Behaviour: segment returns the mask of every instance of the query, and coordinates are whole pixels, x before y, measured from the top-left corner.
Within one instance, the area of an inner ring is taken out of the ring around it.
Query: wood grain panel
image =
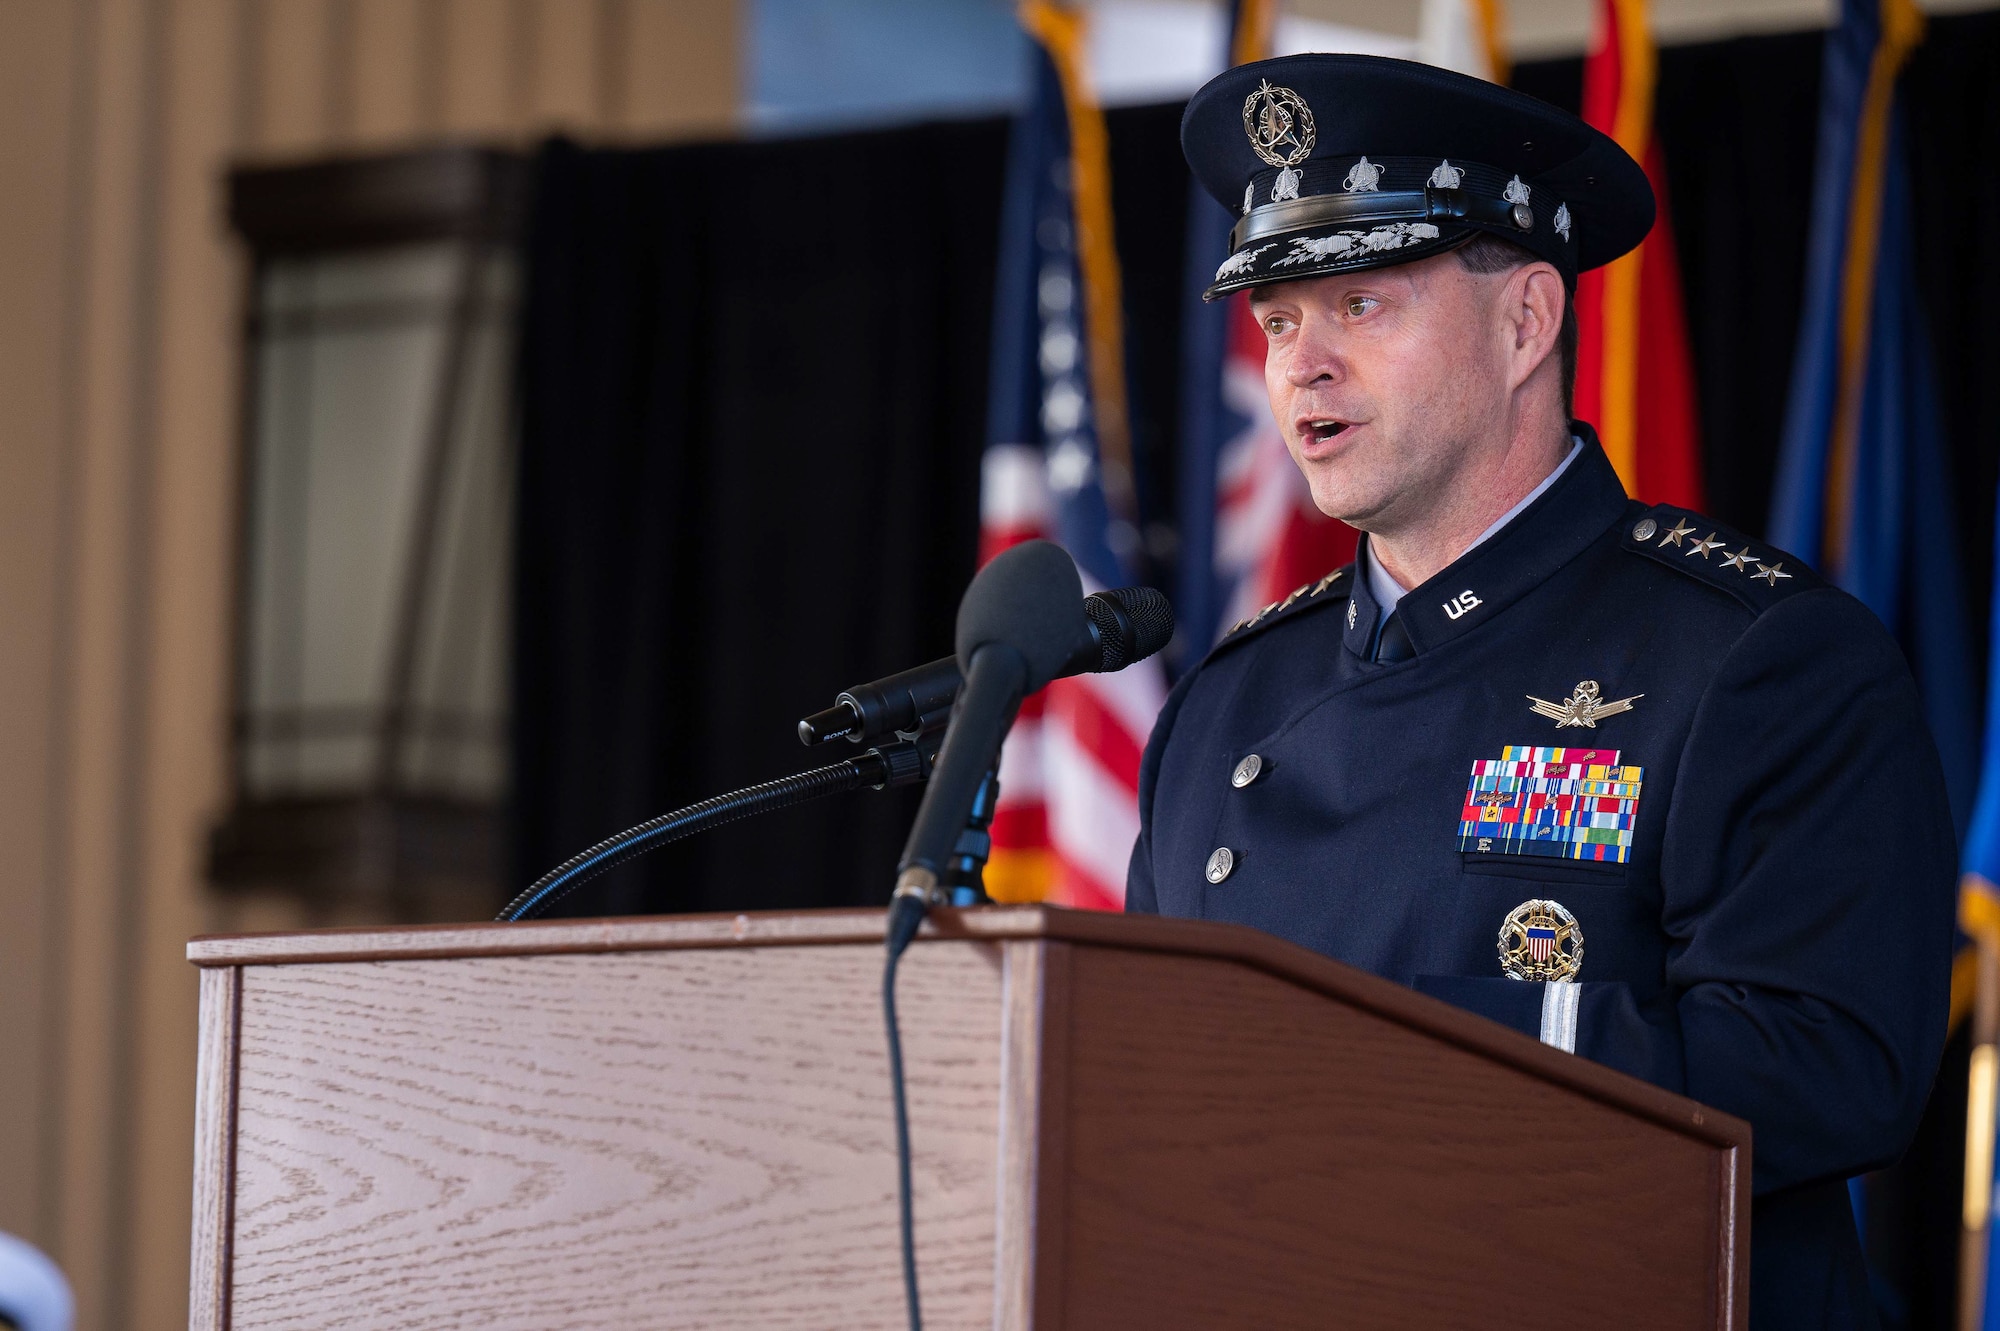
[[[236,1059],[241,970],[231,967],[201,972],[194,1167],[189,1324],[190,1331],[225,1331],[228,1326],[228,1283],[234,1162]]]
[[[998,1200],[996,1227],[994,1331],[1028,1331],[1037,1324],[1037,1291],[1059,1257],[1061,1206],[1042,1211],[1044,1195],[1061,1199],[1061,1189],[1049,1185],[1061,1175],[1061,1140],[1045,1132],[1052,1089],[1060,1090],[1065,1049],[1049,1041],[1051,1007],[1060,1015],[1066,1001],[1069,945],[1034,939],[1003,943],[1004,966]]]
[[[879,1004],[880,941],[860,945],[248,967],[243,990],[232,1327],[591,1328],[900,1326],[903,1315],[896,1252],[893,1133]],[[937,1327],[988,1324],[992,1315],[1000,997],[998,947],[942,942],[912,949],[901,973],[925,1307]]]
[[[1713,1328],[1728,1325],[1727,1279],[1717,1271],[1725,1194],[1733,1182],[1737,1153],[1651,1124],[1526,1072],[1228,962],[1076,948],[1069,1009],[1067,1269],[1060,1326],[1173,1325]]]

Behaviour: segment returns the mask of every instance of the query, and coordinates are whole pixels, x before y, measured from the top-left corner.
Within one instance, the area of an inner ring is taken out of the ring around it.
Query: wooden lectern
[[[1743,1327],[1747,1295],[1749,1128],[1743,1123],[1248,928],[1029,907],[938,912],[905,958],[899,987],[912,1111],[920,1272],[927,1324],[933,1328]],[[195,940],[188,955],[202,969],[193,1328],[900,1328],[893,1129],[880,1005],[882,912],[841,911],[227,937]]]

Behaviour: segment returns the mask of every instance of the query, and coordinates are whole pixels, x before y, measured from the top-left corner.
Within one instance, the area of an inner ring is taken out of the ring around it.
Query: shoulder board
[[[1724,591],[1758,613],[1790,595],[1826,585],[1801,559],[1766,543],[1748,538],[1693,511],[1667,505],[1658,505],[1627,514],[1622,540],[1625,549],[1671,567],[1693,579]]]
[[[1302,585],[1280,600],[1273,602],[1246,619],[1239,621],[1224,634],[1216,645],[1218,649],[1244,639],[1282,620],[1302,612],[1308,607],[1345,601],[1351,584],[1352,564],[1329,573],[1319,580]]]

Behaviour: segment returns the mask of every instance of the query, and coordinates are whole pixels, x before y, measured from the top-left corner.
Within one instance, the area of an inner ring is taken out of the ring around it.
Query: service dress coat
[[[1232,631],[1172,692],[1145,753],[1140,784],[1142,828],[1129,869],[1127,910],[1252,925],[1746,1119],[1753,1125],[1752,1327],[1874,1326],[1845,1180],[1898,1158],[1916,1128],[1942,1052],[1949,981],[1956,848],[1939,765],[1903,655],[1871,611],[1790,556],[1683,509],[1631,502],[1585,425],[1583,450],[1552,486],[1498,532],[1402,599],[1379,647],[1380,607],[1352,565]],[[1502,949],[1519,972],[1574,975],[1552,983],[1510,977]]]

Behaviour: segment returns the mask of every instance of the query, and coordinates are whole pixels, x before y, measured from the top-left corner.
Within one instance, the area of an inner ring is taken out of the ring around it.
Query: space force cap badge
[[[1295,168],[1310,155],[1316,141],[1316,127],[1309,107],[1293,89],[1275,86],[1265,79],[1244,101],[1242,112],[1243,128],[1258,159],[1280,170],[1272,186],[1272,200],[1297,199],[1301,176]],[[1246,198],[1246,214],[1254,204],[1254,186]]]

